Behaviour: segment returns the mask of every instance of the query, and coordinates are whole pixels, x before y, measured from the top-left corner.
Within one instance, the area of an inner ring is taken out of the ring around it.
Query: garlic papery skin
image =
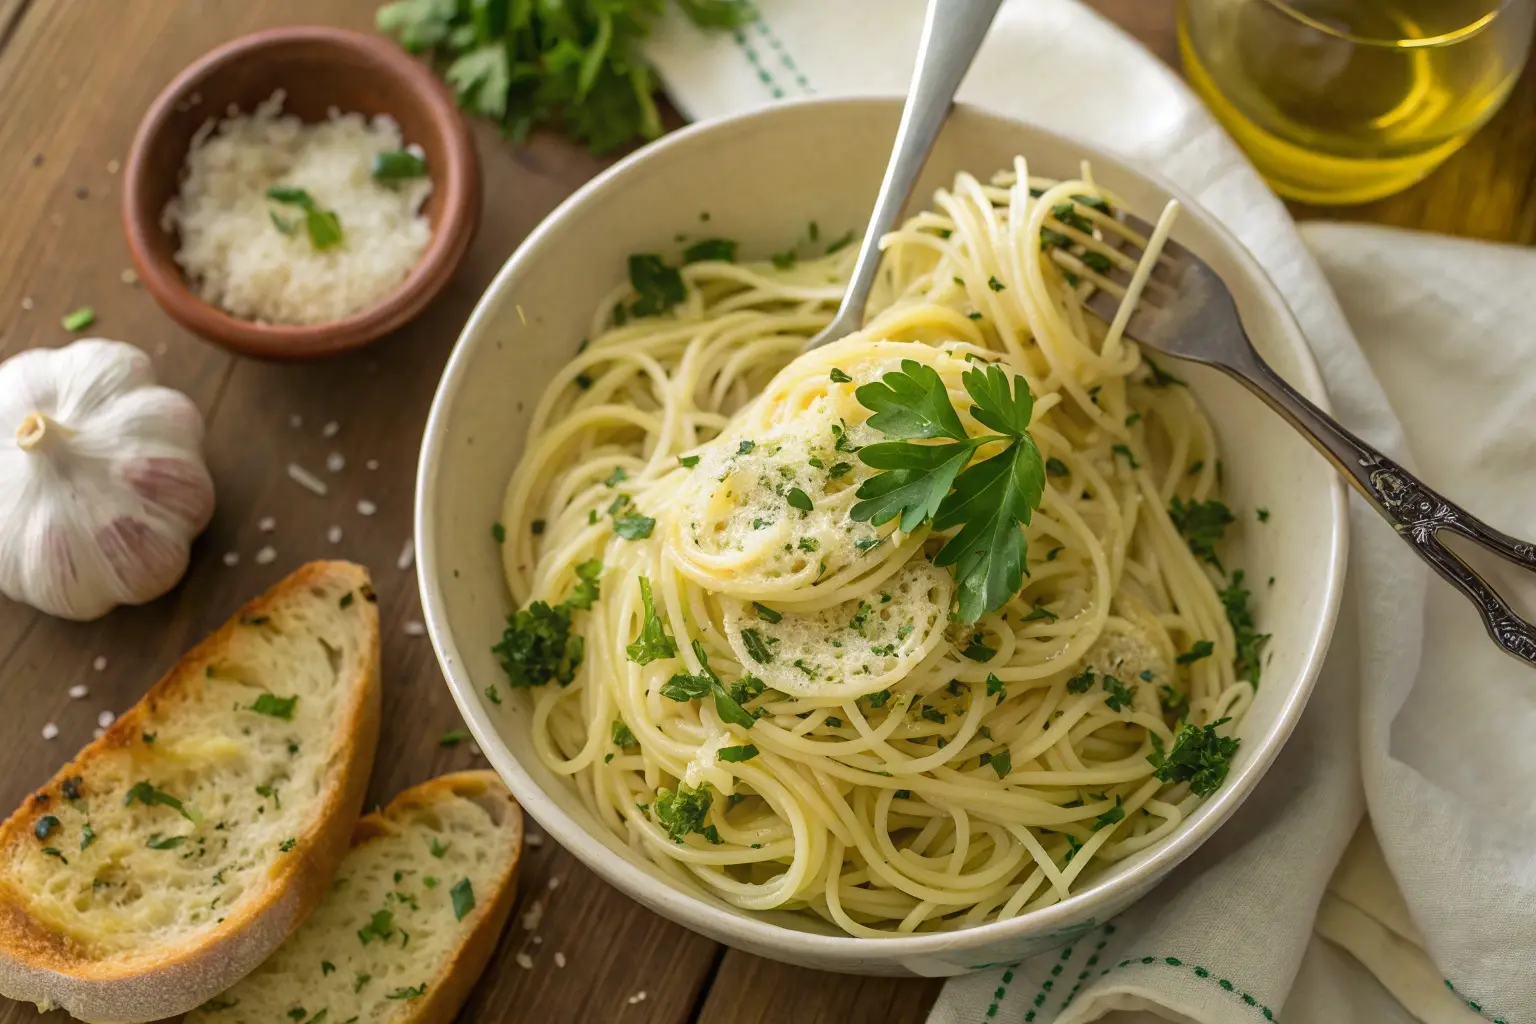
[[[203,420],[194,403],[180,392],[156,384],[150,357],[130,344],[102,339],[82,339],[59,349],[30,349],[0,364],[0,593],[56,616],[80,621],[98,618],[118,605],[144,603],[170,590],[186,571],[191,541],[206,527],[214,507],[214,489],[202,456]]]

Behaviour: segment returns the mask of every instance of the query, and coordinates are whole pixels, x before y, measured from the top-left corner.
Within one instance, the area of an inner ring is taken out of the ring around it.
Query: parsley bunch
[[[970,623],[1003,606],[1022,587],[1027,549],[1023,529],[1040,503],[1045,481],[1044,461],[1028,430],[1034,400],[1023,377],[1015,376],[1011,387],[1001,366],[967,370],[961,378],[973,402],[969,414],[997,434],[971,438],[958,418],[940,374],[915,360],[902,360],[901,369],[855,390],[856,399],[872,412],[868,425],[897,440],[865,446],[857,452],[863,463],[882,471],[864,482],[849,516],[879,526],[900,516],[900,529],[909,533],[931,518],[935,531],[960,527],[938,553],[934,564],[952,567],[959,585],[959,619]],[[1003,450],[973,465],[968,465],[979,448],[993,442],[1004,443]],[[916,442],[937,438],[949,439],[936,445]]]
[[[638,137],[656,138],[663,130],[653,96],[657,84],[640,46],[664,8],[665,0],[397,0],[380,7],[375,18],[379,31],[396,37],[408,52],[430,54],[465,110],[495,119],[513,139],[521,141],[533,128],[554,122],[595,152],[609,151]],[[756,14],[748,0],[678,0],[678,5],[698,27],[729,30],[751,21]]]

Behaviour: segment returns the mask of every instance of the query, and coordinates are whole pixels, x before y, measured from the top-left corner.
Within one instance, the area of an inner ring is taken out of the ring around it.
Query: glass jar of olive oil
[[[1189,81],[1279,194],[1313,204],[1357,204],[1396,192],[1421,179],[1457,149],[1502,105],[1522,68],[1531,40],[1536,0],[1179,0],[1178,29],[1181,52]]]

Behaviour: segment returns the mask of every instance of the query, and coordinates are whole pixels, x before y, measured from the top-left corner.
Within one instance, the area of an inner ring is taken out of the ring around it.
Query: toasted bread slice
[[[186,1012],[219,993],[270,956],[318,903],[343,856],[358,818],[377,742],[380,712],[378,615],[365,569],[332,561],[306,565],[256,600],[188,654],[135,705],[0,826],[0,993],[92,1021],[141,1022]]]
[[[513,906],[523,832],[521,810],[493,771],[471,771],[441,776],[401,793],[382,811],[363,817],[355,831],[355,844],[316,911],[271,959],[229,990],[183,1018],[183,1024],[251,1024],[299,1020],[307,1024],[445,1024],[452,1021],[490,957]]]

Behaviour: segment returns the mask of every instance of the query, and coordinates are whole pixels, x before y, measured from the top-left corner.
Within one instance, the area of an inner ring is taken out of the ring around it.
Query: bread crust
[[[155,949],[103,960],[29,915],[26,895],[0,876],[0,994],[47,1008],[61,1007],[77,1018],[95,1022],[144,1022],[185,1013],[228,988],[273,953],[318,903],[347,849],[361,810],[378,741],[381,707],[378,615],[366,569],[343,561],[308,563],[245,606],[187,654],[131,708],[24,802],[0,827],[0,850],[31,840],[35,821],[62,800],[65,780],[90,777],[94,763],[107,751],[128,746],[158,720],[157,705],[175,696],[220,655],[243,619],[259,616],[296,591],[322,583],[337,584],[370,598],[358,603],[366,633],[361,662],[348,684],[351,694],[332,735],[342,738],[339,761],[331,770],[314,819],[290,855],[273,858],[266,881],[213,928]]]

